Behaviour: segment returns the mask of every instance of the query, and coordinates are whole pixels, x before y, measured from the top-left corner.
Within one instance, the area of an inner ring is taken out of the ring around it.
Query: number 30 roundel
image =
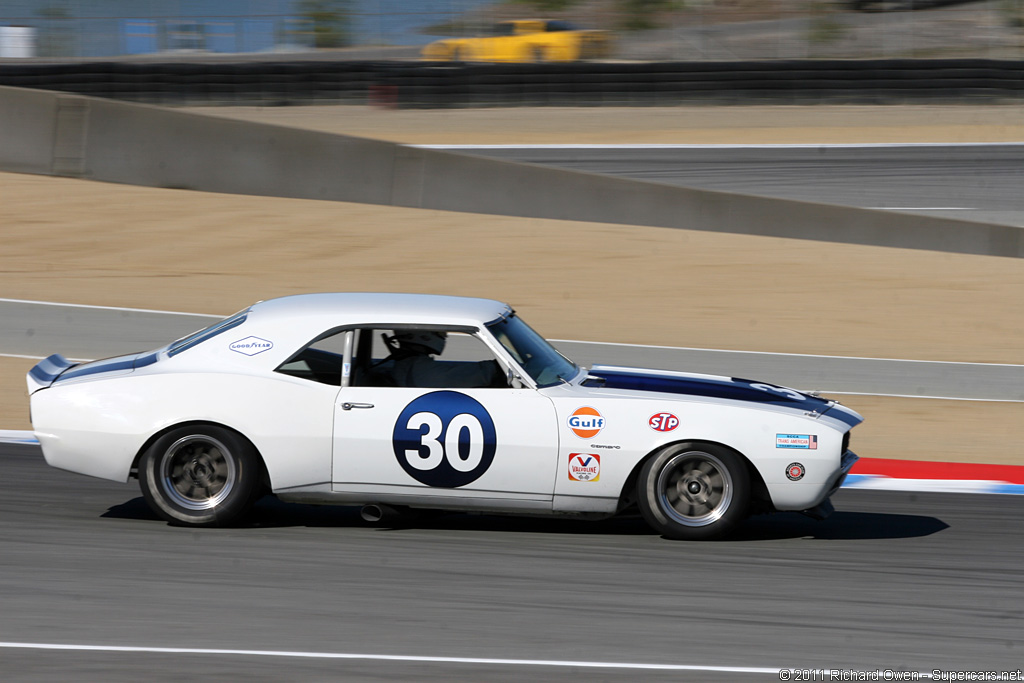
[[[393,432],[393,449],[399,464],[412,477],[423,484],[434,487],[455,488],[469,484],[484,474],[492,463],[496,448],[496,433],[493,420],[482,404],[467,395],[451,391],[438,391],[423,395],[408,404],[398,417]]]

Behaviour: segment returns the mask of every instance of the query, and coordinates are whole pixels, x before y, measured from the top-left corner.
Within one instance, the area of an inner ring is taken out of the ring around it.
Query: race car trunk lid
[[[791,388],[750,380],[711,375],[595,365],[590,370],[584,385],[611,388],[710,397],[756,403],[798,410],[811,416],[822,416],[839,405],[834,402]],[[853,427],[863,419],[853,411],[844,409],[835,411],[834,417]]]
[[[30,370],[26,377],[29,394],[50,387],[55,383],[77,378],[94,375],[129,374],[138,368],[155,362],[159,356],[156,352],[120,356],[89,362],[71,362],[59,354],[54,354],[41,361]]]

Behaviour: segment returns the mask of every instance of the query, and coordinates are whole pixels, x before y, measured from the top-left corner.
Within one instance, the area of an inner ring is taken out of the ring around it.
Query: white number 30
[[[421,437],[421,446],[428,448],[426,456],[422,455],[421,450],[405,449],[405,456],[410,465],[419,470],[432,470],[437,468],[445,458],[453,469],[462,472],[469,472],[475,469],[482,461],[484,449],[484,437],[482,425],[476,416],[466,413],[461,413],[452,418],[447,427],[443,446],[439,439],[444,427],[442,420],[438,415],[428,412],[420,412],[411,416],[406,427],[411,430],[419,430],[426,425],[427,431]],[[468,454],[463,458],[459,448],[459,442],[463,430],[468,431]]]

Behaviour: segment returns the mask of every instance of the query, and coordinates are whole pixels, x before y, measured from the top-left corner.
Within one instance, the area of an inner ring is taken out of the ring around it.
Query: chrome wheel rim
[[[219,441],[206,435],[191,435],[178,440],[166,450],[160,461],[160,481],[165,494],[176,504],[188,510],[208,510],[217,506],[229,496],[237,480],[235,463],[228,449]]]
[[[730,507],[733,494],[733,482],[729,470],[719,458],[706,452],[690,451],[675,455],[663,466],[657,480],[657,493],[662,511],[673,521],[688,527],[706,526],[720,519]]]

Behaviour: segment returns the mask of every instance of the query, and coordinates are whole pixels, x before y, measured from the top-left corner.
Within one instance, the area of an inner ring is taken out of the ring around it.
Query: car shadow
[[[431,530],[486,531],[513,533],[650,536],[656,533],[636,514],[595,521],[553,517],[528,517],[436,511],[416,511],[376,523],[365,522],[360,516],[360,506],[325,506],[282,502],[274,496],[266,496],[255,505],[250,515],[233,528],[356,527],[386,532],[413,529]],[[719,542],[784,540],[789,539],[822,540],[880,540],[924,537],[946,530],[950,526],[935,517],[903,514],[837,511],[825,520],[818,521],[797,513],[780,513],[752,516]],[[110,508],[101,517],[111,519],[146,521],[162,521],[150,509],[141,496]]]
[[[878,540],[916,538],[928,536],[949,528],[948,524],[934,517],[920,515],[837,511],[826,519],[819,521],[798,513],[779,513],[750,517],[725,540],[738,541],[756,541],[800,538],[810,540]]]

